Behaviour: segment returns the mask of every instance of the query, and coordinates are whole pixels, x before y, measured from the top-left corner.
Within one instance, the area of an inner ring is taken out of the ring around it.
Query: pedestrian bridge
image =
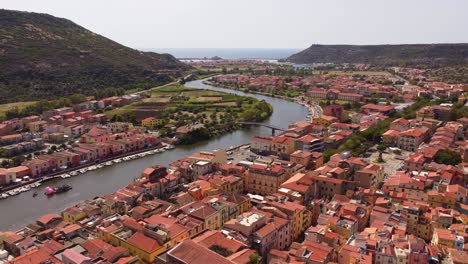
[[[279,127],[267,124],[255,122],[235,122],[243,126],[261,126],[266,127],[272,129],[272,135],[275,135],[275,132],[278,131],[284,131],[288,130],[280,127]]]

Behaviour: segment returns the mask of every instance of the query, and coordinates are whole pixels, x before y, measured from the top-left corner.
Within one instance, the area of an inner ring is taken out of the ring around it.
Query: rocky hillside
[[[0,102],[49,98],[75,93],[92,94],[94,90],[106,87],[122,87],[126,89],[145,88],[168,81],[182,74],[188,67],[170,55],[147,52],[143,52],[129,48],[90,31],[66,19],[43,14],[5,10],[0,9]]]
[[[295,63],[358,63],[371,64],[377,66],[411,66],[434,67],[453,65],[468,64],[468,44],[407,44],[403,45],[314,45],[300,52],[293,55],[285,60]]]

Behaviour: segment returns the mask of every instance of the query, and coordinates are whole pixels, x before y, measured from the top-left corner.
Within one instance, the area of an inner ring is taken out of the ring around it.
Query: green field
[[[271,113],[271,106],[265,103],[250,97],[246,97],[214,91],[189,88],[182,85],[171,85],[149,90],[146,94],[147,98],[129,105],[105,112],[109,119],[118,120],[119,116],[125,116],[122,121],[130,121],[137,123],[141,120],[147,117],[155,117],[177,126],[198,122],[207,123],[213,122],[217,123],[232,122],[237,120],[241,121],[260,121],[268,117]]]
[[[26,107],[35,103],[35,102],[30,101],[32,102],[19,102],[4,104],[0,104],[0,119],[3,119],[5,115],[5,113],[9,110],[17,108],[19,110],[20,110]]]

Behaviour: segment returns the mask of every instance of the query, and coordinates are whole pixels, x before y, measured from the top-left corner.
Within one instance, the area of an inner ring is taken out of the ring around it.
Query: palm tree
[[[383,162],[383,160],[382,155],[385,150],[386,150],[386,146],[381,144],[380,143],[377,147],[377,149],[379,152],[379,156],[378,160],[379,162]]]

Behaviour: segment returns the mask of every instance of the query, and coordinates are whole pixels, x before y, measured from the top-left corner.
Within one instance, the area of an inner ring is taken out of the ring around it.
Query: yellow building
[[[164,120],[155,118],[153,117],[149,117],[147,118],[146,118],[141,121],[141,125],[147,128],[152,129],[156,127],[164,124]]]
[[[448,208],[452,209],[455,208],[456,201],[456,197],[455,194],[451,193],[441,193],[435,190],[432,190],[427,192],[428,198],[428,202],[431,207],[441,207]]]
[[[154,263],[155,258],[159,255],[166,251],[169,246],[168,244],[166,249],[166,245],[162,244],[157,240],[144,234],[141,230],[134,233],[130,230],[122,229],[110,235],[110,243],[115,246],[120,246],[129,250],[130,254],[139,258],[140,263]]]
[[[459,250],[462,250],[464,245],[463,240],[464,242],[463,236],[458,236],[456,233],[446,229],[435,228],[433,234],[432,241],[430,242],[434,245],[437,245],[444,249],[453,248],[455,248]]]
[[[292,223],[292,240],[296,240],[300,238],[301,234],[309,227],[311,226],[312,222],[312,216],[311,212],[307,210],[304,206],[299,204],[287,201],[282,202],[270,202],[270,205],[277,208],[286,214],[287,214]]]
[[[337,117],[323,115],[319,117],[313,119],[312,123],[315,125],[321,125],[325,127],[327,127],[333,123],[338,122],[340,121],[336,118]]]
[[[83,219],[87,216],[85,212],[82,210],[76,207],[72,207],[65,209],[62,213],[63,220],[67,222],[74,223],[75,223]]]
[[[288,155],[292,154],[295,150],[295,141],[292,139],[287,137],[281,136],[277,136],[272,139],[272,143],[273,143],[272,147],[272,151],[277,153],[279,155]]]

